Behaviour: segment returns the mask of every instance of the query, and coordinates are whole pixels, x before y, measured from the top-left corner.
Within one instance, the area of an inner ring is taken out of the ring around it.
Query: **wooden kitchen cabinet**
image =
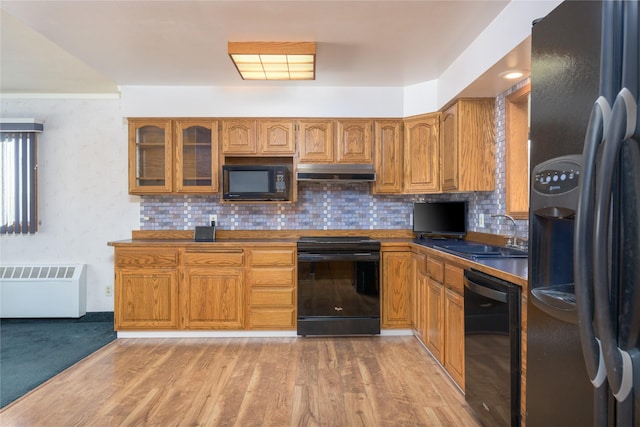
[[[463,268],[459,266],[432,256],[427,257],[418,254],[413,254],[416,262],[415,296],[413,300],[414,308],[414,330],[416,335],[442,365],[459,387],[464,390],[464,323]]]
[[[336,162],[350,164],[365,163],[369,164],[373,162],[373,120],[345,119],[336,121],[337,134],[336,143]]]
[[[444,342],[445,353],[444,360],[444,367],[461,389],[464,390],[465,381],[464,360],[464,325],[463,268],[447,263],[444,272],[445,297],[444,308],[445,333]]]
[[[249,251],[248,285],[249,289],[248,306],[248,328],[254,330],[290,330],[296,328],[296,247],[286,248],[279,247],[277,248],[267,248],[253,249]]]
[[[243,329],[245,316],[244,253],[243,248],[203,249],[154,248],[145,246],[133,248],[115,248],[115,299],[114,314],[116,330],[162,329]]]
[[[240,249],[193,249],[187,248],[184,255],[184,279],[181,284],[180,290],[181,310],[181,326],[185,329],[244,329],[244,251]]]
[[[129,193],[134,194],[191,193],[213,193],[218,191],[218,122],[209,120],[134,119],[129,119]]]
[[[293,120],[258,120],[258,154],[263,155],[268,155],[272,156],[285,155],[293,156],[295,153],[295,125]]]
[[[226,155],[249,155],[257,153],[258,140],[257,129],[257,121],[254,119],[227,119],[222,121],[222,153]]]
[[[402,132],[403,126],[401,120],[381,120],[374,122],[374,164],[376,175],[376,180],[373,185],[373,194],[401,194],[403,183],[403,141]]]
[[[172,191],[173,175],[173,158],[172,125],[171,119],[153,119],[135,120],[129,119],[129,193],[134,194],[141,194],[168,193]]]
[[[222,154],[236,156],[293,156],[295,152],[295,128],[293,120],[251,119],[228,119],[222,121]]]
[[[440,113],[432,113],[407,119],[404,123],[404,174],[403,179],[404,193],[411,194],[436,193],[440,191],[440,144],[439,137]]]
[[[444,317],[444,307],[445,295],[443,281],[443,261],[430,257],[427,260],[427,302],[426,329],[426,340],[425,344],[437,360],[444,365],[444,359],[445,333],[444,328],[445,324]]]
[[[334,124],[334,120],[301,120],[297,122],[298,132],[298,154],[300,163],[332,163],[334,160],[334,147],[335,143]]]
[[[412,327],[415,335],[423,344],[426,343],[426,331],[427,295],[427,282],[428,278],[426,270],[427,260],[426,254],[420,252],[413,254],[414,270],[412,301]]]
[[[411,328],[410,287],[412,276],[412,256],[408,248],[403,250],[398,250],[384,249],[381,251],[382,259],[381,309],[382,313],[381,327],[390,329],[397,328]]]
[[[506,145],[505,150],[505,186],[506,200],[505,213],[516,219],[528,219],[529,207],[529,112],[530,83],[507,96],[505,102]]]
[[[491,98],[481,98],[477,99],[460,99],[448,107],[442,112],[441,121],[441,148],[442,168],[441,190],[447,192],[493,191],[495,187],[494,118],[495,100]]]
[[[364,164],[373,162],[373,120],[341,119],[339,120],[298,120],[298,137],[299,163],[327,163]]]
[[[175,191],[179,193],[214,193],[218,191],[218,168],[219,164],[218,153],[218,121],[191,120],[175,120],[175,169],[176,173],[175,186]]]
[[[143,251],[117,248],[115,252],[114,320],[114,326],[116,330],[138,329],[179,329],[179,323],[178,286],[179,282],[178,263],[178,251],[170,249],[151,249]]]

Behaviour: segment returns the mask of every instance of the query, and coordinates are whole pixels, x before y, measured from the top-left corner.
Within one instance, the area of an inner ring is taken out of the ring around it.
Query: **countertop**
[[[494,275],[506,280],[511,281],[521,286],[526,286],[528,279],[528,258],[479,258],[463,257],[445,252],[435,246],[443,244],[443,240],[437,239],[421,238],[423,239],[414,239],[411,243],[437,251],[445,257],[450,259],[450,257],[460,260],[464,260],[463,263],[473,269],[477,269],[486,273]],[[482,243],[478,242],[469,241],[469,243]]]
[[[444,240],[424,238],[420,239],[374,237],[383,244],[383,248],[388,245],[400,244],[404,245],[427,248],[431,251],[437,252],[437,256],[447,261],[460,264],[465,268],[475,269],[514,283],[523,287],[527,287],[528,279],[528,258],[479,258],[473,259],[466,257],[461,257],[441,250],[433,246],[442,244]],[[284,237],[257,238],[253,235],[249,238],[231,238],[227,237],[211,242],[196,242],[192,239],[178,238],[137,238],[108,242],[111,247],[133,247],[148,246],[216,248],[233,247],[250,245],[257,247],[290,246],[296,244],[298,238]],[[471,243],[480,243],[482,242],[467,241]]]

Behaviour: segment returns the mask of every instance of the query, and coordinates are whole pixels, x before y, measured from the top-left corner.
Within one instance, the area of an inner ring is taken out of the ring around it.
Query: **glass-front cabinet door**
[[[209,193],[218,191],[218,121],[188,120],[177,120],[175,124],[176,142],[176,183],[174,192],[194,193],[204,192]]]
[[[172,171],[173,167],[172,150],[172,135],[171,120],[155,119],[136,120],[129,119],[129,192],[133,194],[143,194],[164,193],[172,191]]]

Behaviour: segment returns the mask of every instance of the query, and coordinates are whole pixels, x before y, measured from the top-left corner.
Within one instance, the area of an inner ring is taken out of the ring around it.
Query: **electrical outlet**
[[[216,223],[217,225],[217,214],[212,214],[210,216],[209,214],[209,219],[210,225],[212,221]]]
[[[111,285],[107,285],[106,287],[105,285],[105,296],[112,296],[113,290]]]
[[[413,226],[413,222],[414,218],[413,214],[410,214],[410,222],[409,220],[410,224],[408,225]]]
[[[485,226],[484,219],[484,214],[482,213],[479,214],[478,223],[479,227],[483,228]]]

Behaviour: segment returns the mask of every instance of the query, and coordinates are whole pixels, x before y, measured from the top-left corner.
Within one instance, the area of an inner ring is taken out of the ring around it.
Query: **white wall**
[[[562,2],[561,0],[512,0],[492,22],[438,78],[437,104],[439,109],[456,97],[463,90],[515,48],[530,35],[533,20],[544,17]]]
[[[122,106],[123,117],[380,117],[399,118],[403,117],[403,87],[302,87],[275,85],[271,86],[266,84],[264,86],[230,87],[173,87],[151,86],[121,86]]]
[[[23,263],[87,263],[87,311],[113,311],[113,296],[105,296],[104,287],[109,285],[113,286],[113,248],[106,245],[108,241],[130,238],[132,229],[139,229],[139,198],[128,194],[127,161],[127,127],[122,118],[119,99],[10,99],[3,97],[0,110],[3,117],[33,117],[44,120],[44,132],[38,135],[39,213],[41,223],[39,231],[33,235],[12,235],[0,236],[0,260],[2,264]]]

